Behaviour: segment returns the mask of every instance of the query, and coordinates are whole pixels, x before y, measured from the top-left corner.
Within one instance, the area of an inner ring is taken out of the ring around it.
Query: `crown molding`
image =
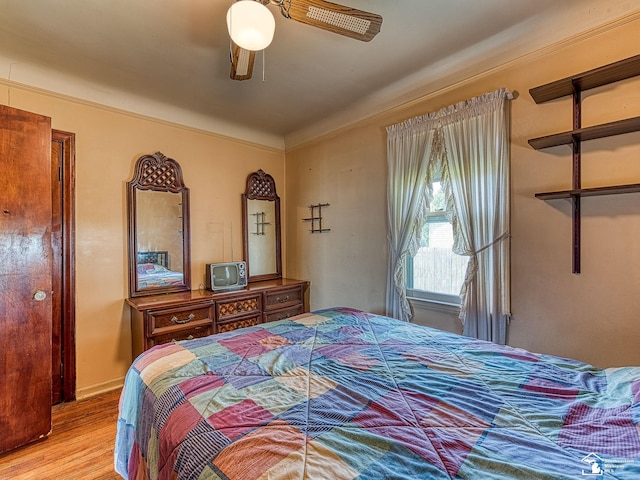
[[[321,120],[310,126],[285,135],[285,151],[289,152],[349,129],[374,122],[382,117],[386,117],[466,85],[493,74],[553,53],[557,51],[636,21],[640,20],[640,10],[636,10],[550,43],[547,39],[563,35],[557,33],[553,37],[546,31],[559,29],[554,22],[545,29],[537,28],[534,22],[516,25],[510,30],[435,64],[431,65],[417,73],[380,91],[361,102],[351,106],[338,114]],[[517,32],[527,27],[529,35],[523,36]],[[534,49],[526,47],[531,44],[537,45]]]

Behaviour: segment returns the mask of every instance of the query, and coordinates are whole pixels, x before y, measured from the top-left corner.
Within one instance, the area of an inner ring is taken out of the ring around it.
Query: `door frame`
[[[60,398],[62,402],[73,401],[76,397],[76,356],[75,333],[75,134],[52,129],[52,142],[58,142],[63,150],[62,163],[59,167],[59,174],[58,179],[61,183],[62,195],[61,210],[62,245],[58,245],[62,252],[62,278],[60,295],[61,301],[62,333],[61,337],[62,349],[62,390]],[[52,183],[57,179],[52,178]],[[52,369],[60,367],[52,366]]]

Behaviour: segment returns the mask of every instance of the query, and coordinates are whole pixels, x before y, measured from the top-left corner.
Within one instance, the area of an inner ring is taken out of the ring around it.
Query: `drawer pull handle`
[[[280,303],[284,303],[288,301],[289,301],[289,295],[287,295],[283,297],[278,296],[277,298],[276,296],[276,302]]]
[[[192,335],[190,335],[183,340],[191,340],[195,337]],[[178,341],[178,340],[174,338],[170,341],[174,342]]]
[[[172,317],[171,320],[174,324],[185,324],[189,322],[195,318],[195,316],[192,312],[186,319],[182,320],[179,319],[175,316]]]

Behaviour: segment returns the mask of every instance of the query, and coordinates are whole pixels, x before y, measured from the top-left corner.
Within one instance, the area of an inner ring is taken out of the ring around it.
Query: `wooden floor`
[[[13,451],[0,456],[0,480],[121,480],[120,476],[113,471],[113,455],[118,409],[119,390],[76,402],[65,403],[54,406],[52,412],[52,432],[48,438]]]

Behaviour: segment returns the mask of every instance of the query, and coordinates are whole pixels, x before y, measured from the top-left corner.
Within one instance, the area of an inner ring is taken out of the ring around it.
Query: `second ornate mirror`
[[[248,281],[253,282],[257,281],[281,278],[281,236],[280,213],[280,200],[277,194],[274,179],[262,170],[258,171],[248,175],[245,192],[242,197],[243,236],[244,258],[247,265],[248,275]]]
[[[143,155],[136,162],[133,179],[128,184],[129,254],[129,264],[130,296],[135,297],[154,294],[184,291],[190,290],[190,263],[189,190],[184,184],[180,165],[174,160],[157,151],[154,155]]]

